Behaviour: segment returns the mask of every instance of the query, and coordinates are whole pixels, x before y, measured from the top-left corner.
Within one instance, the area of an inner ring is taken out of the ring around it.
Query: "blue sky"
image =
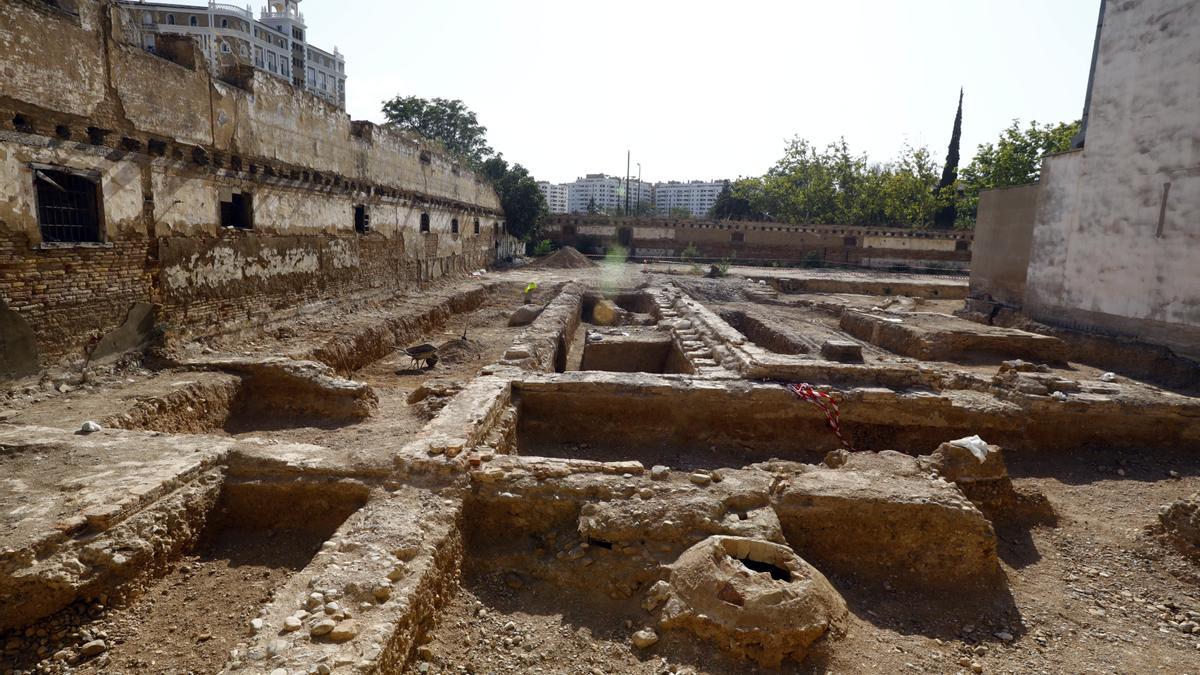
[[[329,50],[336,44],[347,56],[348,111],[357,119],[379,120],[381,100],[400,93],[463,99],[489,129],[490,143],[508,158],[525,164],[540,180],[567,181],[589,172],[624,173],[626,148],[642,163],[645,180],[720,178],[763,174],[780,155],[786,138],[798,134],[822,145],[844,135],[852,148],[881,161],[893,157],[906,142],[929,147],[940,162],[945,157],[959,86],[965,87],[964,161],[1015,118],[1048,122],[1076,119],[1082,110],[1099,0],[740,0],[609,0],[589,3],[562,0],[302,0],[311,42]]]

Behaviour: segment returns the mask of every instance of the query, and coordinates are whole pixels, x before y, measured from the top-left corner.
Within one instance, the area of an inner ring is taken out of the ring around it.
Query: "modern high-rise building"
[[[656,183],[654,187],[654,202],[657,213],[665,215],[673,209],[685,208],[695,217],[706,217],[727,182],[723,180],[715,181],[691,181],[687,182],[673,181]]]
[[[155,50],[155,34],[179,34],[192,36],[196,39],[214,71],[219,71],[229,66],[248,65],[286,81],[301,89],[309,91],[345,110],[345,88],[346,76],[344,56],[335,48],[332,53],[307,43],[307,27],[298,8],[301,0],[270,0],[256,20],[249,6],[243,8],[210,0],[207,5],[197,5],[120,0],[130,17],[130,23],[138,32],[138,42],[149,51]]]
[[[626,182],[624,178],[609,176],[602,174],[588,174],[569,184],[569,194],[568,207],[570,213],[587,213],[590,204],[594,203],[596,209],[603,212],[612,211],[626,206]],[[631,180],[628,183],[630,208],[639,202],[653,204],[653,184]]]
[[[569,206],[570,184],[555,184],[545,181],[540,181],[538,185],[546,199],[551,214],[559,214],[568,213]]]

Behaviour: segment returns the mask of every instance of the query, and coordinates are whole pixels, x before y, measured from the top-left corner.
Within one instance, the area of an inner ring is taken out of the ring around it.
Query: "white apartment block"
[[[601,211],[609,211],[619,208],[624,208],[626,204],[626,182],[624,178],[608,176],[604,174],[589,174],[569,184],[568,212],[573,213],[587,213],[589,205],[593,200],[597,209]],[[649,183],[629,180],[629,203],[630,207],[639,202],[653,203],[653,185]]]
[[[727,182],[723,180],[715,181],[695,181],[685,182],[673,181],[656,183],[654,187],[654,202],[656,210],[659,214],[666,215],[673,209],[684,208],[690,211],[693,217],[706,217]]]
[[[563,214],[569,212],[569,199],[571,184],[553,184],[546,181],[542,181],[537,183],[544,195],[551,214]]]
[[[330,53],[308,44],[304,17],[298,8],[300,0],[270,0],[256,20],[249,6],[244,8],[210,0],[206,6],[124,0],[120,2],[130,16],[131,22],[139,31],[139,43],[150,52],[155,49],[155,35],[160,33],[190,35],[196,39],[213,69],[217,70],[228,65],[247,64],[314,94],[345,110],[345,58],[336,48]]]

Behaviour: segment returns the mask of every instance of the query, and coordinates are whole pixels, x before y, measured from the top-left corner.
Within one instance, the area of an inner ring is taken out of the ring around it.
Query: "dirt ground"
[[[1026,528],[998,522],[996,530],[1008,586],[992,597],[958,597],[878,588],[824,569],[852,612],[846,635],[824,641],[803,664],[786,664],[780,672],[826,673],[1200,673],[1200,633],[1187,626],[1200,622],[1200,560],[1188,559],[1153,532],[1160,506],[1200,490],[1200,464],[1185,453],[1098,450],[1070,454],[1046,447],[1036,452],[1009,452],[1007,459],[1016,487],[1044,493],[1058,512],[1058,524]],[[210,673],[253,636],[251,623],[279,587],[311,558],[323,539],[307,532],[230,530],[186,556],[131,601],[76,606],[5,640],[21,639],[20,649],[0,651],[0,675],[41,665],[44,672],[125,673]],[[754,673],[760,670],[684,633],[660,633],[661,641],[644,651],[631,646],[630,635],[651,620],[638,599],[620,600],[564,589],[514,572],[485,573],[488,551],[468,551],[461,586],[408,671],[423,673]],[[452,316],[444,326],[410,341],[438,345],[443,358],[432,368],[415,368],[400,349],[346,376],[370,384],[379,398],[379,409],[365,421],[343,426],[323,426],[281,419],[219,430],[214,434],[308,443],[384,456],[402,445],[437,413],[437,402],[409,405],[408,395],[430,380],[466,383],[503,354],[523,328],[505,325],[523,299],[515,293],[495,293],[477,310]],[[133,363],[96,379],[100,384],[19,392],[20,400],[5,413],[10,422],[78,428],[78,419],[102,416],[139,396],[162,394],[183,374],[156,374]],[[880,297],[847,295],[781,296],[776,303],[757,302],[752,284],[694,279],[688,287],[712,308],[752,311],[778,330],[820,335],[837,333],[837,317],[818,308],[819,301],[875,307]],[[664,464],[680,469],[738,466],[763,459],[726,451],[661,447],[648,438],[649,449],[569,446],[526,448],[527,454]],[[300,353],[327,339],[349,313],[303,319],[292,331],[271,330],[242,345],[252,354]],[[64,467],[44,489],[85,468],[57,456],[13,458],[0,454],[0,475],[7,463],[38,461]],[[928,365],[989,376],[996,373],[996,359]],[[1072,379],[1096,378],[1098,369],[1073,363],[1053,370]],[[866,363],[914,361],[865,344]],[[105,652],[81,661],[78,648],[95,639],[106,640]],[[577,332],[567,369],[578,369],[586,323]],[[545,279],[536,299],[546,302],[566,272]],[[0,478],[0,509],[16,512],[21,499],[4,494],[5,479]],[[961,301],[932,300],[920,309],[950,313]],[[210,345],[233,348],[237,340],[221,338]],[[64,499],[63,515],[75,508]]]
[[[1099,451],[1072,458],[1045,453],[1009,456],[1009,464],[1017,488],[1035,489],[1049,496],[1059,516],[1058,526],[998,527],[1001,554],[1010,591],[993,598],[949,598],[909,592],[872,590],[833,573],[828,576],[850,605],[852,617],[847,634],[815,651],[804,664],[787,663],[781,671],[763,671],[745,662],[731,662],[715,649],[679,632],[660,633],[660,642],[644,651],[631,646],[630,635],[651,618],[633,602],[573,594],[524,576],[468,574],[427,648],[426,659],[412,664],[411,673],[495,672],[592,673],[728,673],[732,672],[875,673],[1200,673],[1200,633],[1183,633],[1166,622],[1200,618],[1200,561],[1190,561],[1151,532],[1159,506],[1200,489],[1200,472],[1191,456]]]
[[[152,581],[132,602],[113,601],[113,605],[78,605],[31,629],[40,647],[9,662],[0,654],[0,672],[33,666],[38,652],[61,655],[46,672],[61,672],[69,667],[77,673],[210,673],[227,660],[233,650],[253,633],[251,623],[279,586],[308,563],[325,539],[320,533],[295,529],[253,530],[226,529],[177,561],[166,575]],[[79,654],[82,646],[94,639],[102,639],[108,647],[104,652],[88,659]]]
[[[429,410],[426,406],[408,404],[407,397],[429,380],[445,380],[467,384],[482,367],[498,360],[522,328],[506,326],[509,316],[521,304],[518,296],[487,304],[472,312],[455,315],[439,330],[414,340],[413,344],[427,343],[439,346],[440,359],[434,367],[414,366],[403,350],[397,350],[348,376],[353,379],[371,385],[379,399],[379,408],[369,419],[347,426],[312,426],[296,421],[266,429],[233,430],[235,436],[249,436],[330,446],[343,446],[348,443],[364,449],[394,450],[429,421]],[[461,340],[465,330],[467,340]]]

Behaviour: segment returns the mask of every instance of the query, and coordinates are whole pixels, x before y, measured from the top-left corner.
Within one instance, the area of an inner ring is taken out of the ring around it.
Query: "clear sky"
[[[881,161],[894,157],[905,142],[930,148],[940,163],[945,158],[959,87],[965,87],[963,147],[964,162],[1014,118],[1052,122],[1078,119],[1082,109],[1100,0],[640,0],[302,0],[311,42],[330,50],[335,44],[347,55],[347,109],[354,118],[381,121],[381,101],[398,94],[462,99],[488,128],[491,145],[542,179],[564,183],[591,171],[624,175],[626,148],[642,166],[644,180],[731,178],[764,173],[781,155],[785,139],[798,134],[822,145],[843,135],[853,148]]]

